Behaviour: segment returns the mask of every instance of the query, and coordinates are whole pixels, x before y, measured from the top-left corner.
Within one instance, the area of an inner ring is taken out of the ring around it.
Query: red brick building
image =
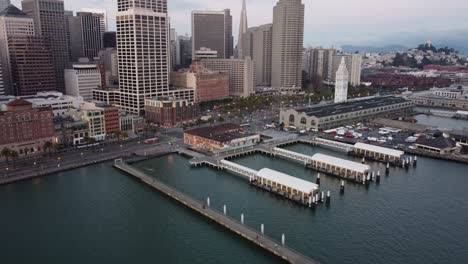
[[[49,108],[33,108],[32,103],[22,99],[17,99],[7,104],[7,111],[0,111],[0,149],[7,148],[18,151],[20,156],[30,154],[38,153],[44,151],[43,147],[46,141],[49,141],[56,144],[56,140],[55,130],[53,122],[53,111]]]
[[[120,117],[119,110],[117,107],[109,106],[105,106],[107,107],[102,107],[104,110],[104,120],[106,133],[107,135],[120,131]]]
[[[176,100],[168,98],[163,98],[159,99],[145,99],[145,119],[149,122],[165,127],[174,127],[181,124],[191,122],[196,120],[199,114],[199,108],[198,104],[192,103],[186,100]]]

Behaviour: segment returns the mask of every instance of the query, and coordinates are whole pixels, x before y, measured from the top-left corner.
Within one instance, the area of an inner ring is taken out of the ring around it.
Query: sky
[[[305,7],[304,45],[328,47],[332,45],[336,46],[345,44],[360,45],[381,45],[392,44],[413,45],[412,41],[421,44],[430,38],[439,42],[452,37],[460,39],[460,34],[465,36],[461,41],[464,46],[468,46],[468,0],[462,0],[323,0],[303,0]],[[229,8],[233,17],[233,36],[237,38],[242,0],[169,0],[169,15],[171,19],[171,25],[179,35],[190,34],[190,19],[192,10],[220,10]],[[272,9],[278,0],[247,0],[247,10],[249,27],[272,22]],[[115,17],[117,5],[117,0],[64,0],[66,10],[78,11],[82,8],[105,8],[108,12],[109,17],[110,29],[115,29]],[[12,0],[13,4],[20,6],[21,0]]]

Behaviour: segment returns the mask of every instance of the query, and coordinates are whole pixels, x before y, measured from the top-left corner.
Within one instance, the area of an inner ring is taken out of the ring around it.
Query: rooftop
[[[354,146],[354,148],[356,148],[373,152],[384,154],[386,155],[395,157],[400,158],[404,155],[404,152],[402,151],[392,149],[378,146],[366,144],[364,143],[356,143]]]
[[[9,5],[7,8],[0,12],[0,16],[9,17],[27,17],[25,18],[29,17],[22,11],[15,6],[13,5]]]
[[[366,173],[370,170],[370,166],[347,160],[338,158],[332,156],[321,154],[316,154],[312,156],[312,159],[319,162],[329,164],[343,168],[351,171],[355,171],[361,173]]]
[[[264,168],[257,173],[257,177],[259,177],[291,188],[307,194],[312,194],[314,191],[319,189],[318,185],[298,178],[266,168]]]
[[[454,148],[456,147],[456,143],[453,139],[442,137],[431,138],[427,138],[423,137],[424,138],[419,138],[416,142],[417,145],[425,146],[438,149],[443,149]]]
[[[349,101],[345,103],[327,105],[323,106],[308,107],[295,109],[298,113],[304,113],[309,116],[314,116],[319,118],[324,117],[344,114],[358,111],[393,105],[403,103],[410,102],[403,98],[391,96],[387,96],[385,97],[377,97],[368,99],[360,100]]]
[[[16,99],[12,101],[7,104],[7,106],[15,107],[16,106],[28,106],[32,105],[32,103],[23,99]]]
[[[186,134],[188,134],[208,139],[219,142],[228,142],[237,139],[251,136],[254,134],[245,133],[241,132],[241,129],[239,125],[233,124],[227,123],[229,124],[225,124],[213,126],[198,128],[193,129],[185,131]]]

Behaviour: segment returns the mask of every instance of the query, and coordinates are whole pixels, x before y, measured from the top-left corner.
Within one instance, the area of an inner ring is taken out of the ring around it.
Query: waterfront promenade
[[[245,225],[210,207],[205,204],[194,199],[155,179],[125,163],[121,160],[116,160],[114,166],[114,167],[138,179],[152,188],[164,194],[214,222],[234,233],[249,241],[292,264],[318,264],[319,262],[313,260],[292,249]]]

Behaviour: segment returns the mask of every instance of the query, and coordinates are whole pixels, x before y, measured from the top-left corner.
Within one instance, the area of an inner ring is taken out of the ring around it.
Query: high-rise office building
[[[238,38],[238,42],[236,50],[237,54],[237,58],[244,58],[246,55],[244,50],[246,45],[244,37],[247,32],[248,28],[248,22],[247,15],[246,4],[245,0],[243,0],[243,4],[241,14],[240,21]]]
[[[0,59],[0,96],[2,95],[6,95],[4,81],[4,77],[2,76],[4,76],[2,67],[1,58]]]
[[[104,49],[109,48],[117,48],[116,32],[105,32],[104,35],[104,45],[103,47]]]
[[[229,95],[237,97],[247,97],[254,93],[254,78],[255,80],[254,71],[254,62],[249,56],[244,59],[209,59],[201,60],[201,65],[206,68],[218,72],[224,72],[229,73]]]
[[[278,91],[290,91],[297,90],[302,88],[302,56],[303,46],[304,24],[304,6],[301,0],[279,0],[273,10],[273,24],[272,59],[272,88]]]
[[[76,15],[78,19],[79,23],[79,32],[81,36],[80,40],[81,52],[81,56],[92,60],[98,56],[99,52],[102,48],[103,38],[103,34],[101,26],[101,17],[93,13],[79,12]]]
[[[169,50],[169,32],[167,10],[167,0],[142,0],[138,1],[130,0],[118,0],[117,27],[117,37],[119,68],[120,106],[125,111],[138,114],[145,110],[145,98],[151,98],[162,94],[168,92],[169,84],[169,69],[170,65]]]
[[[10,0],[0,0],[0,11],[2,11],[8,7],[11,3]]]
[[[39,92],[52,91],[56,90],[56,73],[51,52],[52,48],[49,41],[40,36],[15,36],[9,38],[9,47],[11,67],[12,80],[14,95],[20,96],[27,95],[33,95]]]
[[[108,31],[108,21],[107,10],[103,9],[96,9],[88,8],[84,8],[80,11],[88,13],[92,13],[100,17],[100,21],[101,31],[103,33]]]
[[[331,69],[333,61],[333,56],[335,53],[335,49],[312,48],[308,48],[304,50],[303,59],[303,71],[305,72],[308,79],[319,78],[322,80],[327,80],[331,79],[332,74],[331,73]]]
[[[344,57],[343,57],[340,64],[337,72],[336,73],[335,92],[335,96],[334,101],[337,105],[337,103],[342,103],[347,102],[348,94],[349,75],[348,71],[346,67],[346,62]]]
[[[271,86],[272,60],[272,24],[267,24],[252,28],[249,28],[246,34],[244,34],[244,41],[245,45],[243,49],[244,56],[252,58],[254,62],[255,74],[255,82],[256,86]]]
[[[177,33],[175,29],[171,27],[170,32],[170,40],[169,44],[170,50],[170,61],[171,69],[172,71],[176,70],[177,66]]]
[[[177,63],[179,68],[189,68],[192,62],[192,42],[190,37],[188,36],[178,36],[177,45]]]
[[[333,74],[331,79],[332,81],[336,81],[336,73],[343,58],[345,59],[346,67],[347,67],[349,76],[348,77],[349,81],[352,86],[359,86],[361,82],[362,59],[362,56],[359,54],[338,54],[333,56]]]
[[[11,64],[9,46],[9,38],[16,36],[34,36],[34,23],[33,19],[29,17],[23,12],[16,7],[11,5],[0,13],[0,59],[2,63],[4,88],[3,91],[6,94],[13,94],[13,83],[11,73]]]
[[[197,51],[204,49],[209,49],[217,52],[217,58],[230,58],[233,54],[232,20],[229,8],[222,11],[192,11],[192,55],[194,59]]]
[[[65,22],[64,2],[61,0],[22,0],[22,8],[25,13],[34,19],[36,35],[41,36],[50,41],[52,49],[51,52],[53,58],[56,71],[57,85],[57,91],[65,91],[64,80],[64,71],[69,65],[69,54],[67,36],[67,32]]]
[[[67,9],[64,13],[65,21],[65,26],[67,42],[68,55],[69,61],[73,61],[72,48],[72,39],[71,35],[72,33],[71,31],[74,19],[75,19],[73,11],[67,11]]]

